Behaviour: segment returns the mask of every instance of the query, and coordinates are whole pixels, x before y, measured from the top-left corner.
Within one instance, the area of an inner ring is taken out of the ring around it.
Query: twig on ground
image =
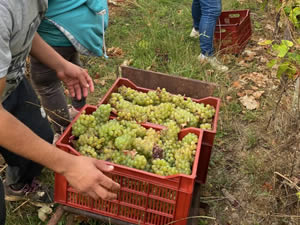
[[[25,201],[12,211],[13,213],[17,211],[19,209],[30,201],[28,198],[26,201]]]
[[[0,174],[7,168],[7,164],[5,164],[0,170]]]
[[[283,178],[290,183],[286,183],[292,188],[294,188],[299,192],[300,191],[300,187],[295,183],[285,176],[281,174],[278,172],[274,172],[275,174]]]

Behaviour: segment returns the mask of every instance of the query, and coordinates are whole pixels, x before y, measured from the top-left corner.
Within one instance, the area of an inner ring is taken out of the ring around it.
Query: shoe
[[[200,36],[199,30],[198,32],[195,28],[193,28],[190,34],[190,37],[195,38],[201,37]]]
[[[5,196],[5,200],[8,201],[12,201],[29,200],[33,202],[52,203],[53,203],[53,190],[50,188],[44,186],[36,179],[34,179],[31,184],[27,184],[23,185],[17,190],[11,187],[13,186],[11,185],[7,185],[6,181],[4,179],[3,185],[4,183]]]
[[[219,62],[216,57],[209,57],[202,54],[201,53],[198,57],[198,60],[202,63],[206,62],[210,63],[211,66],[217,70],[222,71],[220,72],[224,72],[228,71],[228,67]]]
[[[72,106],[69,106],[69,111],[70,119],[73,120],[79,112],[79,110],[78,110]]]

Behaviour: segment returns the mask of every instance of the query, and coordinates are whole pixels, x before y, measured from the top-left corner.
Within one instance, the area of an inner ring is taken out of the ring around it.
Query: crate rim
[[[155,89],[151,89],[145,88],[138,86],[130,80],[126,78],[120,77],[118,77],[106,93],[100,100],[96,106],[97,107],[99,107],[105,99],[107,99],[110,94],[113,93],[113,88],[121,81],[119,80],[128,82],[136,88],[146,91],[155,91]],[[198,99],[189,97],[187,96],[182,96],[186,99],[189,98],[193,101],[199,104],[201,104],[200,101],[212,100],[216,101],[216,106],[215,108],[216,112],[219,112],[220,108],[220,104],[221,102],[220,98],[210,96],[203,98]],[[217,131],[217,123],[218,115],[214,120],[212,129],[210,130],[194,127],[189,127],[192,128],[200,129],[206,132],[212,133],[216,133]],[[162,125],[157,124],[149,122],[145,122],[146,124],[150,124],[162,126]],[[170,94],[174,95],[178,95],[176,94],[170,93]]]
[[[220,27],[234,26],[238,26],[242,24],[245,20],[251,13],[251,10],[249,9],[245,9],[243,10],[232,10],[222,11],[221,14],[224,13],[235,13],[244,11],[247,12],[246,14],[239,23],[231,24],[218,24],[215,26]]]

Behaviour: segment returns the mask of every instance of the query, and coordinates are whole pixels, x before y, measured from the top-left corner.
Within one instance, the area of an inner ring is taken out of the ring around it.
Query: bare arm
[[[101,198],[106,199],[111,199],[116,198],[116,194],[113,192],[119,189],[119,185],[104,175],[101,171],[111,171],[113,168],[104,164],[103,162],[95,159],[81,156],[75,156],[58,149],[40,138],[3,108],[2,104],[0,102],[0,145],[9,150],[15,153],[38,163],[52,170],[65,176],[73,187],[82,193],[87,194],[95,199]],[[5,85],[5,78],[0,78],[0,97],[3,92]]]
[[[72,63],[66,60],[60,55],[40,37],[38,33],[36,33],[32,43],[31,55],[38,59],[41,62],[57,72],[57,76],[63,81],[69,90],[72,97],[76,95],[79,100],[82,96],[81,92],[86,97],[88,94],[88,90],[94,91],[94,86],[91,78],[88,74],[87,71]]]

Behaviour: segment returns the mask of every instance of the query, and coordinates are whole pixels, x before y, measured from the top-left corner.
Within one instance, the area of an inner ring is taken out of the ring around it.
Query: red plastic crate
[[[250,10],[239,10],[235,11],[226,11],[222,12],[217,23],[215,31],[214,38],[215,42],[214,47],[222,53],[226,53],[239,54],[243,50],[250,39],[252,33],[250,15]]]
[[[182,174],[169,176],[162,176],[128,167],[107,162],[107,164],[114,164],[114,171],[107,175],[120,184],[121,188],[118,194],[117,200],[109,201],[100,200],[96,201],[91,198],[81,195],[73,189],[62,175],[55,174],[55,189],[54,196],[55,202],[83,210],[135,224],[164,225],[173,221],[181,220],[173,224],[180,225],[185,225],[187,221],[182,219],[188,217],[191,204],[197,169],[201,150],[201,146],[203,131],[199,129],[192,128],[182,129],[179,135],[179,140],[189,133],[194,133],[199,137],[191,176]],[[72,147],[71,138],[72,125],[80,117],[79,113],[65,131],[56,144],[58,148],[75,155],[81,155]],[[87,114],[91,114],[98,107],[87,105],[81,111],[85,110]],[[151,127],[157,130],[161,130],[161,126],[147,125],[142,125],[147,128]]]
[[[210,160],[211,152],[213,145],[214,139],[217,129],[217,124],[219,112],[220,104],[220,99],[213,97],[206,97],[208,98],[196,99],[192,99],[194,102],[208,104],[214,107],[216,111],[212,124],[212,130],[204,130],[203,137],[202,147],[202,152],[200,156],[196,180],[201,183],[205,183],[207,175],[209,162]],[[138,91],[146,93],[152,89],[147,89],[136,85],[128,79],[124,78],[118,78],[100,101],[99,104],[107,104],[110,98],[111,94],[116,92],[119,87],[123,85],[131,88]],[[142,123],[144,124],[153,125],[152,123]],[[177,93],[172,93],[175,94]]]

